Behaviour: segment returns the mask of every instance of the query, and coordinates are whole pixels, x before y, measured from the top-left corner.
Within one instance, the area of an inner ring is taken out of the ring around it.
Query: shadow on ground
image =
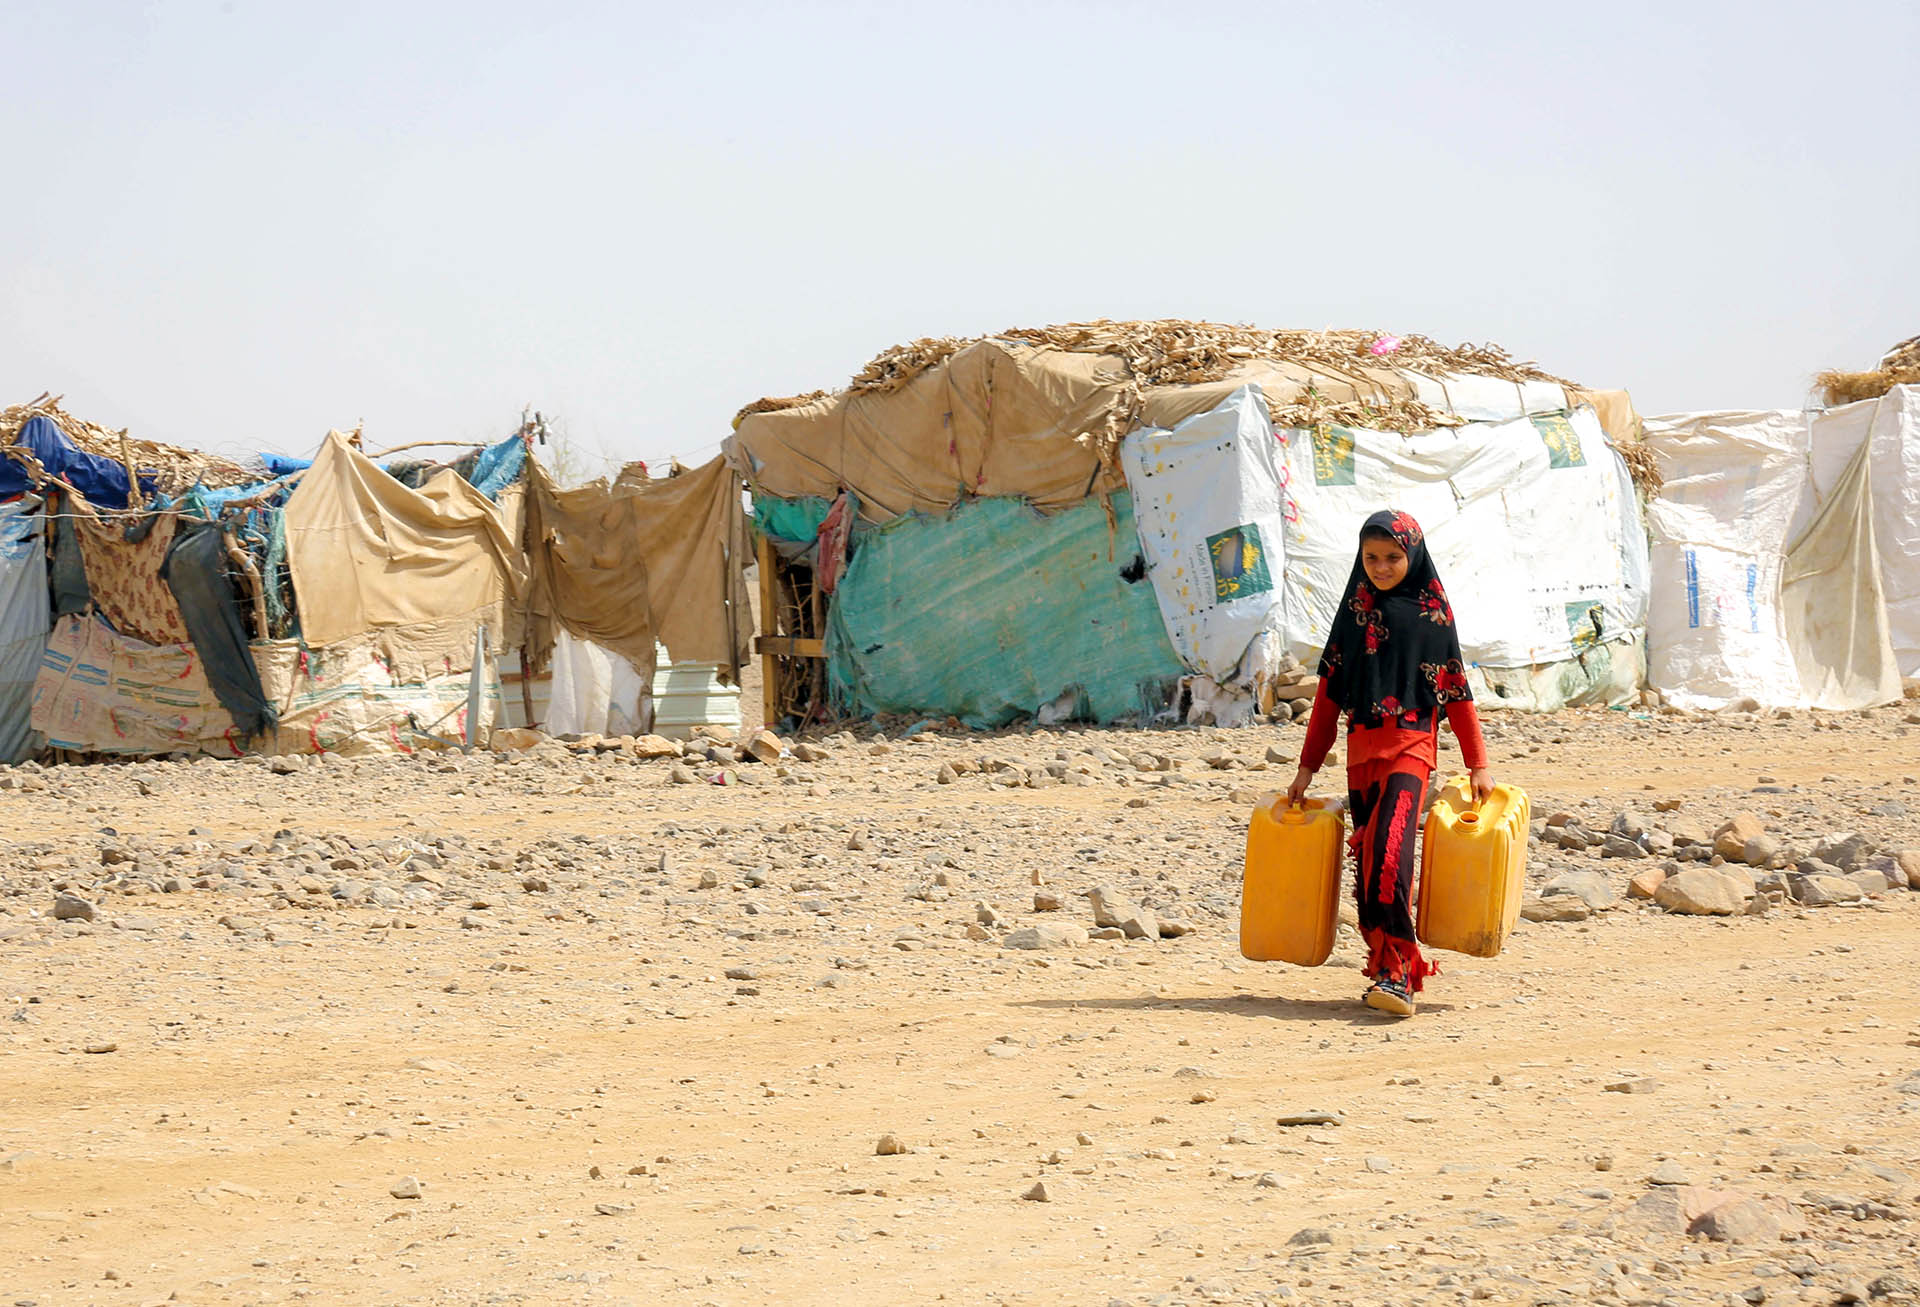
[[[1072,1011],[1167,1012],[1217,1013],[1222,1015],[1309,1022],[1337,1023],[1365,1027],[1398,1025],[1408,1020],[1364,1007],[1357,994],[1349,998],[1299,998],[1241,993],[1232,995],[1099,997],[1073,999],[1051,998],[1018,1001],[1008,1006]],[[1444,1015],[1454,1010],[1448,1003],[1420,1000],[1417,1010],[1421,1016]]]

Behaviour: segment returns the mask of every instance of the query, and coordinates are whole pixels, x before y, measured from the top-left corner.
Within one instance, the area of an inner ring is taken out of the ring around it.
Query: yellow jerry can
[[[1514,785],[1498,784],[1485,803],[1475,804],[1469,778],[1455,777],[1441,790],[1425,819],[1415,933],[1422,944],[1479,957],[1494,957],[1517,922],[1521,903],[1531,808],[1526,793]]]
[[[1254,809],[1248,832],[1241,907],[1240,950],[1246,958],[1261,961],[1283,961],[1304,966],[1319,966],[1331,954],[1337,925],[1345,823],[1343,810],[1325,800],[1308,799],[1299,809],[1287,806],[1284,794],[1266,796]]]

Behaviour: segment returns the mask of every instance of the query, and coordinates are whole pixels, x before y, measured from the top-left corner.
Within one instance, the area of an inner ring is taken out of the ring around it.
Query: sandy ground
[[[1895,890],[1845,906],[1701,918],[1626,899],[1578,923],[1523,923],[1498,959],[1448,956],[1418,1016],[1401,1022],[1361,1008],[1357,940],[1316,970],[1241,960],[1235,918],[1248,794],[1285,783],[1299,728],[937,734],[882,745],[838,739],[823,762],[739,768],[730,785],[673,783],[667,763],[545,749],[508,759],[365,760],[276,774],[258,763],[147,764],[0,775],[0,1303],[1313,1303],[1910,1301],[1920,1273],[1919,895]],[[1748,809],[1790,844],[1857,829],[1883,850],[1920,846],[1919,739],[1903,708],[1841,718],[1682,720],[1612,712],[1498,721],[1489,730],[1499,776],[1594,825],[1661,800],[1708,826]],[[1006,929],[1090,916],[1079,892],[1106,882],[1190,926],[1188,935],[1026,953],[999,946]],[[1074,763],[1101,749],[1076,782],[1005,788],[987,771],[936,784],[942,762]],[[1591,868],[1615,883],[1654,865],[1535,846],[1533,878]],[[1726,1191],[1753,1199],[1729,1241],[1676,1225]],[[94,920],[51,920],[59,887],[96,906]],[[1171,772],[1127,765],[1139,751],[1168,755]],[[1036,877],[1067,906],[1035,913]],[[1280,1125],[1314,1110],[1340,1114],[1340,1124]]]

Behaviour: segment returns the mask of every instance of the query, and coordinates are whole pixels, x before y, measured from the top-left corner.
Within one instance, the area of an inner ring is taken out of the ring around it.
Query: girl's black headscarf
[[[1368,579],[1359,549],[1318,670],[1326,678],[1329,697],[1360,725],[1426,725],[1435,710],[1454,700],[1471,700],[1451,605],[1432,562],[1419,524],[1406,512],[1383,510],[1370,516],[1362,528],[1362,547],[1369,531],[1385,531],[1408,556],[1408,570],[1400,584],[1382,592]]]

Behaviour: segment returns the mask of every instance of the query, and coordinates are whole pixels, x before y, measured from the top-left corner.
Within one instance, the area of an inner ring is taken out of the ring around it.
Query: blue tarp
[[[976,729],[998,726],[1071,696],[1068,716],[1105,723],[1128,717],[1146,719],[1166,706],[1184,670],[1175,654],[1139,552],[1130,495],[1118,491],[1107,502],[1095,498],[1053,515],[1042,515],[1022,499],[992,498],[962,504],[945,517],[907,516],[859,534],[851,563],[833,596],[826,634],[829,685],[837,707],[865,715],[879,712],[953,715]]]
[[[309,458],[304,458],[262,451],[258,455],[271,477],[275,479],[311,467],[313,460]]]
[[[496,500],[503,489],[519,480],[525,468],[526,456],[526,442],[517,434],[481,450],[470,478],[471,483],[491,500]]]
[[[34,455],[47,473],[77,488],[93,505],[116,509],[126,508],[129,497],[129,480],[125,467],[117,460],[85,452],[73,444],[52,420],[42,415],[29,419],[19,433],[17,444]],[[35,489],[24,466],[10,456],[0,456],[0,500]],[[142,478],[143,491],[150,494],[154,486],[151,478]]]

